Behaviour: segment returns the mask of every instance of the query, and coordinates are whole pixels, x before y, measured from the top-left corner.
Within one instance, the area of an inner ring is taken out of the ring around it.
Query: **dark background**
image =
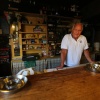
[[[68,12],[69,10],[70,12],[71,5],[75,5],[77,6],[77,10],[80,15],[83,18],[81,19],[88,20],[86,21],[93,19],[91,20],[95,22],[96,20],[94,19],[98,18],[98,20],[100,20],[99,15],[100,17],[100,5],[99,7],[100,1],[98,0],[21,0],[21,2],[14,2],[18,0],[3,0],[1,1],[0,2],[0,13],[2,13],[2,11],[7,10],[9,10],[8,7],[18,8],[19,11],[32,12],[34,13],[35,12],[39,13],[40,9],[48,10],[49,11],[51,10],[60,11],[58,12],[66,10],[66,15]]]

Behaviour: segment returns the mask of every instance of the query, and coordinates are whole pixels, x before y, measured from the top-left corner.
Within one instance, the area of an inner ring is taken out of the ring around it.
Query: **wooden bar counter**
[[[34,75],[28,76],[28,81],[26,85],[21,90],[16,92],[12,94],[6,94],[0,93],[0,100],[100,100],[100,73],[96,73],[88,71],[84,69],[84,66],[82,66],[80,67],[70,68],[68,69],[52,72],[41,74]]]

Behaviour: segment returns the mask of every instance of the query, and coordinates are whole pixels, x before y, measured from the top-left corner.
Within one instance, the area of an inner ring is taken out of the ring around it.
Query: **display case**
[[[48,51],[47,36],[47,25],[45,21],[46,16],[44,15],[37,14],[25,13],[20,13],[21,15],[21,19],[19,25],[20,29],[19,34],[20,37],[21,35],[20,40],[20,41],[22,49],[22,56],[25,55],[30,54],[34,55],[32,54],[39,54],[41,56],[46,56],[48,55]]]

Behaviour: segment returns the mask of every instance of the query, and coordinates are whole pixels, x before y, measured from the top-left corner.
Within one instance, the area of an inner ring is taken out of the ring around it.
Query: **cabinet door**
[[[18,32],[19,28],[18,23],[13,23],[10,28],[11,38],[11,47],[12,55],[12,59],[14,59],[18,58],[18,59],[22,58],[21,47],[22,49],[21,45],[21,41],[20,40],[21,36]]]

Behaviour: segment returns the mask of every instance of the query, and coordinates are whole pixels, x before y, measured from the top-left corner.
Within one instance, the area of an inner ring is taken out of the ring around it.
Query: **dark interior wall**
[[[100,42],[100,30],[96,32],[94,42]]]
[[[93,30],[94,28],[93,34],[94,32],[93,37],[93,43],[92,43],[94,46],[94,42],[100,42],[100,0],[96,0],[91,2],[81,10],[84,21],[85,19],[89,24],[93,25]]]
[[[94,42],[100,42],[100,24],[99,26],[95,26],[95,35]]]
[[[8,0],[0,0],[0,15],[2,15],[3,11],[6,10],[7,10],[8,6]]]
[[[7,10],[8,6],[8,0],[0,0],[0,29],[2,29],[2,34],[9,34],[10,29],[9,31],[9,25],[6,18],[4,14],[4,11]]]
[[[1,15],[0,18],[0,29],[2,29],[2,34],[9,34],[10,32],[10,25],[9,25],[7,20],[5,16],[6,15]]]
[[[96,0],[92,2],[91,2],[85,7],[81,10],[82,14],[84,18],[84,19],[89,18],[96,16],[100,14],[100,0]]]

